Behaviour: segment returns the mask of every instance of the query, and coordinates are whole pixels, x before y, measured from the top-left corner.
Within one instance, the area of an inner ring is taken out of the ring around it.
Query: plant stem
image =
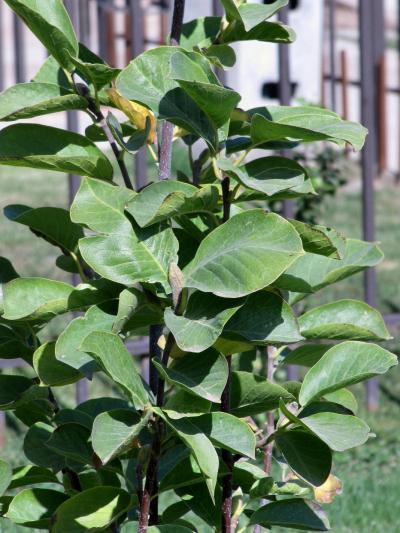
[[[158,491],[158,464],[161,451],[162,438],[164,431],[164,425],[161,419],[157,419],[155,425],[155,431],[152,444],[149,462],[146,473],[146,480],[144,489],[141,498],[139,517],[139,533],[146,533],[149,525],[153,525],[158,523],[158,498],[156,495]],[[173,125],[165,121],[162,127],[161,142],[159,150],[159,180],[165,180],[170,178],[172,157]],[[179,44],[182,28],[185,4],[185,0],[174,0],[174,4],[171,31],[171,44],[175,45]],[[163,356],[162,360],[164,364],[168,363],[169,355],[174,343],[173,335],[170,333],[167,338],[166,345],[163,351]],[[164,380],[158,378],[157,391],[157,406],[162,407],[164,399]],[[150,374],[156,370],[150,362]],[[151,377],[150,381],[154,384],[156,380]],[[154,342],[154,339],[150,339],[150,343]]]

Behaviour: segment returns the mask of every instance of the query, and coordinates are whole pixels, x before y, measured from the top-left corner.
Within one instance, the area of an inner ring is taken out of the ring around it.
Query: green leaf
[[[246,300],[245,304],[236,312],[225,326],[223,331],[233,334],[239,335],[257,345],[276,344],[282,343],[286,344],[299,342],[303,338],[300,334],[296,318],[289,305],[279,295],[265,291],[260,291],[249,296]]]
[[[170,525],[168,524],[163,524],[165,525],[151,526],[147,528],[147,533],[191,533],[193,529],[190,529],[181,525],[175,524]],[[121,533],[137,533],[138,529],[138,522],[128,522],[123,525],[121,529]]]
[[[59,481],[55,474],[49,469],[36,466],[32,465],[26,465],[13,469],[12,474],[12,479],[9,488],[9,490],[25,486],[43,483],[47,483],[58,484]]]
[[[12,479],[12,470],[8,463],[0,459],[0,496],[2,496],[5,492],[10,484]]]
[[[65,458],[84,464],[91,464],[93,457],[93,451],[89,442],[90,434],[90,430],[86,427],[78,423],[68,422],[56,428],[52,433],[49,439],[46,443],[47,448]]]
[[[83,374],[74,369],[62,362],[56,359],[55,352],[55,342],[50,342],[41,345],[35,352],[33,358],[33,366],[40,379],[42,384],[49,386],[62,386],[73,383],[83,378]]]
[[[51,518],[56,509],[64,502],[68,499],[67,495],[61,492],[49,489],[41,488],[29,488],[21,491],[14,497],[5,516],[10,519],[13,523],[22,525],[30,528],[49,529]]]
[[[149,300],[143,292],[135,288],[123,290],[120,294],[118,304],[118,310],[112,330],[113,333],[119,333],[122,331],[128,332],[140,328],[162,323],[163,317],[162,308],[156,303]]]
[[[227,449],[235,453],[255,459],[255,437],[253,432],[247,423],[230,414],[222,412],[205,413],[199,416],[186,417],[185,420],[190,420],[190,424],[197,429],[197,432],[205,434],[216,446]],[[181,419],[181,414],[166,409],[165,411],[169,417],[175,420],[177,418]]]
[[[210,185],[199,189],[190,184],[173,180],[167,180],[153,183],[146,187],[138,194],[130,199],[127,205],[127,212],[134,217],[139,226],[145,227],[172,217],[186,214],[204,212],[212,212],[217,206],[219,196],[217,187]]]
[[[307,253],[301,257],[292,265],[288,269],[279,279],[274,282],[274,286],[286,290],[302,293],[306,293],[315,292],[328,285],[346,278],[366,269],[366,268],[375,266],[382,260],[383,255],[379,247],[375,244],[353,239],[347,239],[344,256],[342,260],[338,260],[311,253]]]
[[[221,0],[227,16],[228,21],[236,20],[243,23],[247,32],[255,26],[265,20],[270,18],[282,8],[288,4],[288,0],[277,0],[267,5],[252,3],[249,4],[245,3],[237,5],[238,3],[233,0]]]
[[[229,176],[239,181],[243,186],[263,193],[269,197],[284,191],[298,187],[304,184],[306,177],[306,170],[295,161],[287,158],[276,156],[270,156],[253,160],[239,167],[234,165],[230,160],[224,159],[218,161],[218,166]]]
[[[162,223],[146,228],[132,227],[124,234],[116,234],[105,236],[88,237],[80,240],[79,245],[81,255],[91,268],[103,277],[112,281],[126,285],[131,286],[138,282],[155,283],[160,283],[165,290],[169,292],[169,267],[171,263],[177,263],[178,242],[171,227]]]
[[[65,408],[58,411],[55,415],[53,419],[54,423],[58,426],[68,423],[72,422],[77,423],[91,430],[93,423],[93,418],[87,414],[81,411],[77,408],[75,409]]]
[[[149,416],[144,416],[142,419],[139,414],[132,410],[124,409],[117,409],[99,414],[94,421],[91,438],[93,449],[104,465],[120,455],[130,450],[139,446],[138,437],[141,431],[147,424]]]
[[[187,354],[181,358],[177,359],[169,368],[165,367],[157,358],[153,359],[153,363],[156,367],[160,375],[169,383],[189,393],[216,403],[220,403],[220,399],[228,378],[228,366],[225,358],[213,349],[211,349],[201,354]]]
[[[115,315],[107,310],[97,306],[92,306],[83,317],[78,317],[71,321],[57,339],[55,347],[55,355],[58,360],[86,375],[90,377],[94,371],[98,369],[97,365],[93,360],[93,358],[83,351],[79,350],[81,345],[86,336],[93,331],[106,331],[111,332],[112,327],[115,319]]]
[[[305,405],[327,393],[333,392],[346,386],[354,384],[380,374],[384,373],[397,364],[397,357],[393,354],[376,345],[353,341],[347,341],[334,346],[327,351],[321,358],[307,373],[304,379],[301,389],[299,399],[301,405]]]
[[[233,470],[233,485],[241,487],[244,493],[249,493],[251,489],[257,481],[269,480],[271,479],[261,468],[249,462],[244,461],[240,461],[235,463]]]
[[[112,333],[98,331],[94,331],[87,336],[81,345],[81,349],[86,352],[91,354],[95,360],[105,373],[115,381],[121,387],[131,400],[137,409],[143,409],[149,402],[148,395],[136,367],[131,354],[127,350],[122,341],[118,336]]]
[[[20,16],[29,28],[56,59],[64,69],[72,71],[74,67],[70,57],[77,57],[78,53],[78,44],[71,21],[62,1],[60,0],[49,0],[45,2],[39,2],[35,0],[6,0],[7,4]]]
[[[47,447],[46,444],[55,428],[43,422],[37,422],[29,428],[25,436],[23,450],[28,460],[39,467],[46,467],[50,468],[56,472],[62,469],[65,465],[65,459],[57,453],[54,452]]]
[[[370,428],[364,421],[357,417],[350,415],[345,415],[333,412],[319,412],[306,416],[299,415],[300,422],[303,424],[329,446],[332,450],[340,452],[362,445],[367,441],[370,435]]]
[[[225,44],[240,41],[253,41],[270,42],[283,44],[284,43],[291,43],[295,41],[296,35],[292,29],[280,23],[275,22],[263,21],[248,31],[247,31],[242,23],[237,22],[228,26],[223,32],[218,41]]]
[[[336,259],[343,259],[345,251],[346,240],[340,233],[333,229],[318,225],[309,224],[293,219],[289,219],[290,222],[299,234],[302,240],[304,250],[307,252],[324,256]]]
[[[279,526],[309,531],[327,531],[330,527],[328,521],[320,507],[308,500],[298,498],[271,502],[257,510],[251,517],[250,524],[258,524],[266,527],[275,526]]]
[[[358,403],[354,395],[350,390],[344,388],[324,395],[325,400],[335,403],[342,406],[353,413],[357,413],[358,409]]]
[[[19,327],[17,324],[4,324],[0,323],[0,358],[11,359],[20,357],[29,359],[32,355],[33,349],[31,345],[31,332],[23,325]]]
[[[323,484],[329,476],[332,466],[332,455],[330,449],[321,439],[302,429],[294,429],[289,431],[279,432],[275,435],[275,441],[276,445],[291,469],[300,477],[315,487]]]
[[[271,141],[289,139],[303,142],[316,141],[331,141],[341,144],[346,142],[352,145],[356,150],[360,150],[364,143],[367,131],[364,127],[357,123],[342,120],[340,116],[333,112],[326,109],[313,106],[301,106],[297,107],[281,106],[271,106],[267,108],[256,108],[249,111],[252,117],[251,126],[251,138],[254,146]]]
[[[338,339],[361,340],[387,340],[391,338],[380,313],[365,303],[357,300],[345,299],[319,306],[307,312],[299,318],[299,323],[302,334],[305,338],[312,339]]]
[[[216,66],[220,68],[229,68],[234,66],[236,62],[236,55],[234,50],[231,46],[224,44],[214,44],[205,49],[202,50],[202,53]]]
[[[226,298],[233,298],[243,296],[261,289],[272,283],[280,275],[303,253],[300,238],[288,221],[273,213],[266,213],[260,209],[254,209],[236,215],[224,224],[210,233],[201,243],[193,260],[185,269],[185,286],[193,287],[205,292],[210,292]],[[263,269],[255,268],[257,264],[262,265]]]
[[[54,521],[52,525],[52,533],[81,533],[89,531],[103,531],[128,509],[131,502],[131,497],[127,492],[119,488],[108,486],[101,486],[92,488],[79,493],[74,496],[59,506],[54,515]]]
[[[39,116],[57,112],[72,110],[83,110],[87,108],[87,103],[86,99],[60,86],[50,83],[21,83],[11,87],[0,94],[0,121],[11,121]]]
[[[203,351],[212,346],[217,339],[221,334],[224,326],[237,311],[243,303],[243,300],[230,299],[226,300],[214,295],[195,291],[190,296],[185,310],[183,315],[176,315],[171,308],[166,308],[164,316],[166,325],[173,334],[177,345],[184,351],[188,351],[197,353]]]
[[[248,372],[238,371],[232,372],[231,391],[231,413],[236,416],[241,417],[251,416],[277,408],[281,398],[285,401],[293,401],[293,396],[282,387],[269,381],[262,377]]]
[[[66,283],[42,278],[17,278],[3,286],[4,298],[4,311],[3,318],[10,320],[49,320],[54,317],[65,312],[83,309],[97,303],[101,303],[112,298],[107,286],[101,283],[83,284],[74,287]]]
[[[0,130],[0,164],[50,170],[60,172],[77,174],[106,179],[111,179],[113,175],[113,169],[111,163],[95,144],[85,137],[77,133],[38,124],[15,124]]]
[[[16,375],[12,375],[0,374],[0,409],[3,410],[11,409],[15,407],[15,403],[21,398],[21,396],[31,388],[33,384],[32,380],[26,377]]]
[[[155,411],[164,419],[167,424],[178,436],[191,451],[200,469],[206,478],[206,482],[212,499],[214,498],[214,493],[217,481],[219,462],[218,456],[213,445],[206,435],[200,432],[192,422],[192,417],[172,419],[160,409],[156,408]]]
[[[199,54],[195,52],[188,52],[178,47],[164,46],[146,51],[135,59],[121,72],[116,81],[117,89],[124,97],[145,105],[151,109],[159,119],[166,119],[203,138],[213,150],[217,143],[217,133],[215,127],[205,113],[179,85],[175,78],[191,79],[201,83],[218,83],[209,66],[208,62]]]
[[[69,211],[56,207],[50,207],[32,208],[21,205],[7,205],[4,210],[5,215],[8,219],[19,223],[29,227],[34,234],[42,237],[50,243],[60,247],[64,253],[76,251],[79,239],[84,236],[82,228],[78,225],[71,222]]]
[[[315,365],[321,358],[331,346],[322,344],[314,345],[307,344],[298,347],[287,354],[283,359],[281,363],[283,365],[287,365],[291,364],[300,366],[311,367]]]
[[[182,34],[180,40],[180,47],[190,50],[196,47],[203,48],[212,45],[220,30],[222,18],[220,17],[202,17],[190,21],[183,24],[182,29]]]
[[[127,233],[131,227],[129,220],[124,215],[124,210],[126,205],[131,198],[136,194],[126,188],[113,185],[100,180],[85,178],[81,182],[80,186],[72,204],[70,212],[71,220],[76,223],[84,225],[93,230],[98,232],[107,234],[116,233]]]

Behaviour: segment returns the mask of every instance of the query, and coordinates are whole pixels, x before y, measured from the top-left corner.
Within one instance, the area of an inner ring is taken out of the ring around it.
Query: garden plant
[[[240,94],[222,85],[215,72],[235,64],[233,43],[252,40],[288,44],[296,38],[292,29],[270,19],[288,0],[277,0],[267,5],[233,0],[221,0],[225,16],[200,18],[183,24],[184,0],[175,0],[169,44],[145,51],[122,70],[113,68],[78,42],[62,0],[5,0],[49,51],[49,57],[31,82],[14,85],[0,95],[0,120],[13,123],[0,130],[0,163],[83,176],[71,208],[7,205],[4,216],[60,250],[56,266],[81,278],[76,285],[55,280],[20,276],[6,258],[1,258],[0,358],[23,357],[29,370],[0,373],[0,409],[12,412],[26,427],[24,442],[25,463],[14,469],[0,460],[0,514],[14,524],[61,533],[92,531],[150,532],[248,532],[276,526],[314,531],[327,531],[329,523],[319,503],[338,482],[332,475],[332,455],[365,443],[371,435],[368,425],[356,416],[357,402],[347,386],[386,372],[398,362],[395,356],[372,342],[390,338],[380,314],[363,302],[351,300],[334,301],[296,316],[292,306],[309,294],[381,262],[382,253],[376,244],[344,237],[333,229],[284,218],[266,210],[267,202],[315,195],[308,172],[297,162],[279,154],[290,145],[317,141],[361,149],[367,130],[316,106],[240,108]],[[102,373],[114,385],[114,397],[93,398],[73,408],[64,408],[61,387]],[[84,135],[23,120],[69,109],[84,112],[94,121]],[[148,151],[159,178],[141,190],[133,190],[134,177],[125,162],[141,149]],[[150,338],[149,376],[142,376],[137,358],[128,351],[129,341],[146,333]],[[185,149],[191,170],[171,176],[172,145]],[[47,324],[62,313],[70,318],[57,339],[48,341],[43,333]],[[287,363],[306,367],[303,383],[279,380]]]

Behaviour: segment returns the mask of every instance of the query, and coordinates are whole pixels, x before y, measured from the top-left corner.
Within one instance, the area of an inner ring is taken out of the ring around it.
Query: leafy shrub
[[[298,162],[274,154],[244,161],[252,149],[273,150],[291,142],[327,141],[362,148],[366,131],[360,125],[343,121],[333,112],[313,107],[274,107],[239,110],[240,94],[221,85],[212,68],[234,63],[233,42],[253,39],[288,44],[295,38],[292,29],[268,20],[287,0],[278,0],[268,5],[222,0],[227,17],[205,17],[182,25],[184,1],[176,0],[170,44],[144,52],[120,72],[78,43],[62,1],[6,0],[49,50],[49,57],[31,83],[18,84],[0,95],[0,116],[4,122],[74,109],[86,112],[94,121],[84,135],[32,123],[13,124],[0,131],[0,163],[82,175],[82,182],[69,211],[54,207],[7,206],[4,215],[60,249],[57,266],[82,278],[77,286],[49,279],[20,277],[6,258],[1,259],[2,303],[0,350],[1,358],[23,357],[30,366],[30,375],[0,374],[0,409],[11,410],[27,427],[23,448],[29,463],[13,470],[4,462],[0,463],[1,514],[16,524],[57,532],[106,531],[213,531],[253,530],[253,526],[275,526],[321,531],[328,528],[326,517],[313,501],[313,489],[327,482],[337,490],[336,480],[330,477],[333,454],[363,444],[371,434],[367,425],[356,416],[356,401],[346,386],[385,372],[396,363],[396,356],[369,342],[389,338],[380,314],[362,302],[346,300],[327,304],[297,318],[290,306],[306,295],[380,262],[382,255],[376,244],[344,238],[332,229],[283,218],[252,203],[302,197],[314,192],[309,174]],[[68,410],[57,399],[59,388],[97,373],[104,373],[121,393],[118,397],[95,398]],[[161,180],[135,192],[123,158],[146,145],[152,150]],[[151,362],[148,385],[142,378],[125,342],[148,330]],[[191,156],[192,175],[170,180],[171,142],[181,136]],[[302,384],[272,382],[274,367],[289,363],[309,367]],[[43,342],[43,328],[52,318],[72,311],[79,312],[54,342]],[[108,140],[119,165],[124,185],[113,182],[113,165],[97,144]],[[259,349],[266,371],[250,372],[255,349]],[[103,105],[122,110],[129,120],[121,123],[112,113],[104,118]],[[272,453],[285,474],[271,472]],[[336,345],[319,341],[340,340]]]

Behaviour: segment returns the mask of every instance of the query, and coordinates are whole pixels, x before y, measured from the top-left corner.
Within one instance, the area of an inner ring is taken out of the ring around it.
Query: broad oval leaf
[[[36,466],[50,468],[56,472],[62,469],[65,465],[65,458],[54,452],[47,447],[46,444],[55,428],[48,424],[41,422],[37,422],[29,428],[25,436],[23,449],[26,457]]]
[[[10,519],[13,523],[22,525],[26,527],[45,529],[49,528],[52,515],[60,505],[68,499],[67,495],[59,491],[42,488],[29,488],[21,491],[14,497],[5,516]]]
[[[286,354],[280,363],[282,365],[286,365],[290,364],[307,367],[311,367],[316,364],[331,346],[322,344],[306,344],[298,347]]]
[[[131,449],[139,447],[138,437],[141,431],[146,425],[148,421],[149,415],[141,417],[136,411],[125,409],[116,409],[99,414],[94,420],[91,437],[93,447],[94,451],[101,460],[104,465],[115,458]]]
[[[69,211],[56,207],[50,207],[32,208],[21,205],[8,205],[4,210],[4,214],[8,219],[19,223],[29,227],[35,235],[42,237],[50,243],[60,247],[64,253],[75,252],[78,244],[78,240],[84,236],[82,228],[78,225],[71,222]]]
[[[359,382],[384,373],[397,364],[397,357],[393,354],[382,348],[376,345],[353,341],[346,341],[330,348],[312,368],[307,373],[304,379],[300,392],[299,400],[301,405],[305,405],[325,394]]]
[[[106,234],[117,233],[125,233],[130,230],[131,225],[128,219],[124,215],[124,209],[128,202],[136,194],[124,187],[116,186],[100,180],[88,178],[84,178],[82,181],[73,201],[70,212],[71,220],[76,223],[82,224],[95,231]]]
[[[242,22],[247,32],[265,20],[270,18],[274,15],[281,9],[288,4],[288,0],[276,0],[266,5],[254,3],[246,3],[239,5],[233,0],[221,0],[227,16],[228,21],[236,20]]]
[[[330,339],[369,340],[387,340],[391,338],[380,313],[365,303],[357,300],[344,299],[326,304],[310,310],[299,318],[300,329],[304,337],[310,339]]]
[[[55,355],[57,360],[82,373],[90,378],[94,371],[98,369],[97,365],[89,355],[79,349],[83,341],[92,331],[111,331],[115,319],[115,315],[106,309],[96,306],[92,306],[83,317],[78,317],[71,321],[57,339],[55,347]]]
[[[116,81],[117,90],[125,97],[143,104],[150,108],[159,119],[166,119],[205,139],[213,150],[217,142],[216,128],[201,108],[185,92],[174,78],[187,78],[206,83],[218,83],[209,66],[208,62],[199,54],[195,52],[188,52],[178,47],[165,46],[146,51],[135,59],[121,72]]]
[[[327,519],[321,508],[309,500],[304,500],[300,498],[294,498],[271,502],[257,510],[251,517],[250,524],[259,524],[266,527],[279,526],[309,531],[328,531],[330,527]]]
[[[223,412],[214,412],[185,418],[200,432],[204,434],[217,446],[254,459],[255,457],[255,447],[256,443],[254,434],[249,425],[244,421],[230,414]],[[172,419],[181,419],[182,415],[173,411],[167,410],[163,411]]]
[[[180,40],[180,46],[186,49],[190,50],[196,47],[202,48],[210,46],[214,41],[220,30],[222,18],[220,17],[201,17],[184,23],[182,27],[182,32]]]
[[[221,334],[224,326],[243,304],[243,300],[229,299],[227,300],[214,295],[195,291],[190,296],[185,310],[183,315],[177,315],[171,308],[167,308],[164,315],[165,323],[174,336],[176,343],[182,350],[196,353],[201,352],[212,346]]]
[[[130,332],[140,328],[162,323],[163,317],[163,311],[161,306],[156,302],[150,300],[145,293],[135,288],[123,290],[119,296],[118,305],[118,309],[112,329],[112,333]]]
[[[16,402],[32,387],[33,381],[27,377],[15,375],[8,375],[2,373],[0,376],[0,410],[6,410],[15,407]]]
[[[298,342],[302,340],[296,318],[289,305],[279,295],[265,291],[260,291],[249,296],[242,307],[232,316],[224,328],[224,333],[226,332],[238,335],[257,345],[276,344],[288,344]]]
[[[300,238],[289,222],[274,213],[266,213],[260,209],[254,209],[234,216],[224,224],[210,233],[201,243],[193,260],[185,269],[185,286],[196,288],[204,292],[210,292],[226,298],[233,298],[246,295],[266,287],[278,278],[303,252]]]
[[[145,227],[172,217],[190,213],[207,212],[212,212],[217,206],[219,196],[217,187],[210,185],[200,189],[190,184],[173,180],[167,180],[153,183],[146,187],[129,201],[126,208],[128,213],[133,216],[136,221],[141,227]]]
[[[143,409],[149,402],[148,395],[136,367],[131,354],[127,350],[120,337],[112,333],[101,331],[94,331],[86,337],[81,345],[81,349],[85,352],[90,353],[101,368],[108,375],[120,386],[132,401],[134,405],[137,409]]]
[[[8,463],[0,459],[0,496],[2,496],[10,485],[12,478],[12,470]]]
[[[283,191],[292,189],[300,186],[304,184],[306,176],[306,170],[295,161],[287,158],[276,156],[270,156],[253,160],[239,167],[235,166],[230,160],[219,160],[218,165],[227,175],[232,177],[237,180],[244,186],[250,189],[264,193],[267,197],[275,195]]]
[[[0,131],[0,164],[50,170],[59,172],[70,173],[105,179],[111,179],[113,175],[113,168],[107,157],[99,150],[95,144],[85,137],[77,133],[43,125],[22,123],[9,126]]]
[[[231,413],[236,416],[241,417],[251,416],[277,408],[281,398],[285,401],[293,401],[293,396],[289,392],[279,385],[275,384],[260,376],[255,375],[249,372],[237,371],[233,371],[231,381]]]
[[[169,383],[189,393],[216,403],[220,403],[220,399],[228,378],[228,366],[225,358],[213,349],[211,349],[199,354],[187,354],[173,362],[171,366],[167,367],[160,362],[157,358],[153,358],[153,363],[156,367],[160,375]]]
[[[29,83],[21,83],[11,87],[0,94],[0,121],[10,121],[34,117],[62,111],[75,110],[84,110],[87,106],[87,100],[63,87],[50,83],[41,83],[31,82]]]
[[[56,59],[62,67],[70,71],[74,70],[74,65],[71,59],[78,56],[78,42],[70,19],[62,1],[63,0],[48,0],[44,1],[30,0],[6,0],[7,4],[19,15],[30,29]]]
[[[313,106],[301,106],[297,107],[281,106],[271,106],[267,108],[257,108],[250,111],[252,116],[251,127],[251,137],[254,146],[270,141],[289,139],[300,141],[316,141],[329,140],[340,144],[345,142],[351,144],[356,150],[360,150],[364,143],[367,132],[366,128],[357,123],[342,120],[340,116],[333,112],[326,109]]]
[[[283,275],[274,282],[274,286],[286,290],[292,291],[298,293],[308,293],[315,292],[328,285],[334,283],[366,269],[366,268],[375,266],[382,260],[383,256],[382,252],[376,244],[353,239],[346,239],[346,246],[343,259],[338,260],[311,253],[307,253],[301,257],[293,264],[288,269]],[[301,299],[304,295],[294,295],[293,300]]]
[[[108,486],[101,486],[92,488],[79,493],[69,499],[59,506],[54,515],[52,530],[53,533],[82,533],[89,531],[103,531],[128,509],[131,502],[131,497],[126,491],[116,487]]]
[[[323,484],[329,476],[332,466],[332,454],[327,444],[320,439],[309,432],[302,429],[295,429],[276,433],[274,441],[291,469],[300,477],[315,487]]]
[[[69,460],[72,460],[81,464],[91,464],[93,459],[93,451],[89,441],[90,435],[90,431],[87,427],[75,422],[68,422],[57,427],[52,433],[48,441],[46,441],[46,447],[52,451]]]
[[[49,469],[36,466],[32,465],[26,465],[13,469],[12,478],[9,489],[13,489],[29,485],[44,483],[49,483],[56,484],[60,483],[58,479],[54,473]]]
[[[0,324],[0,358],[11,359],[21,357],[29,360],[34,349],[31,343],[31,332],[25,325],[9,324]]]
[[[340,452],[362,445],[367,441],[370,435],[370,428],[364,421],[359,418],[354,416],[331,412],[318,412],[307,416],[298,416],[302,424],[303,424],[329,446],[332,450]]]

